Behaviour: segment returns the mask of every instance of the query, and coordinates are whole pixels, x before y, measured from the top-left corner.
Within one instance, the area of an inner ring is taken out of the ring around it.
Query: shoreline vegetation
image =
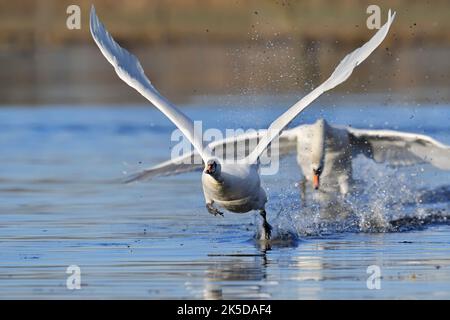
[[[121,83],[99,54],[89,32],[89,10],[93,2],[102,20],[118,42],[139,57],[148,76],[160,91],[176,103],[188,103],[192,97],[233,95],[238,96],[293,94],[301,95],[324,81],[343,56],[365,42],[375,31],[367,29],[366,21],[369,16],[365,11],[372,1],[349,0],[331,1],[322,0],[300,1],[264,0],[80,0],[75,3],[81,7],[81,30],[70,30],[66,28],[67,7],[73,3],[69,0],[24,0],[14,2],[2,1],[0,8],[0,105],[47,104],[144,103],[143,99]],[[392,30],[381,47],[357,70],[351,80],[334,91],[346,93],[366,93],[375,92],[391,94],[401,92],[405,97],[435,103],[447,103],[450,99],[450,37],[449,0],[427,1],[396,0],[377,2],[381,9],[381,24],[386,20],[389,7],[398,12]]]
[[[51,0],[25,0],[18,2],[4,1],[0,6],[0,45],[25,49],[40,45],[65,45],[90,41],[88,22],[90,5],[93,2],[105,23],[118,40],[129,45],[164,44],[184,42],[231,43],[242,43],[294,38],[315,41],[335,41],[356,43],[367,38],[366,18],[370,15],[365,12],[371,2],[356,0],[326,1],[322,0],[300,1],[266,0],[138,0],[131,1],[117,0],[76,1],[81,9],[82,22],[80,30],[68,30],[64,24],[67,18],[66,9],[73,2],[66,0],[59,1]],[[440,0],[428,1],[397,0],[376,2],[381,7],[382,23],[386,18],[388,9],[391,8],[398,13],[394,32],[396,41],[406,43],[450,41],[450,21],[448,17],[449,1]]]

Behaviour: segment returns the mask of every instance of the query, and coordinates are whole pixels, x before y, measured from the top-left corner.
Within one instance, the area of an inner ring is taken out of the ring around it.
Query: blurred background
[[[232,129],[265,128],[289,106],[328,77],[344,56],[369,40],[376,31],[367,29],[367,7],[375,1],[347,0],[332,1],[236,0],[0,0],[0,215],[0,298],[227,298],[315,298],[342,299],[450,298],[450,230],[448,224],[423,231],[425,225],[450,222],[450,171],[439,171],[426,164],[396,170],[359,157],[354,164],[354,178],[364,190],[350,201],[349,219],[321,223],[320,206],[313,205],[313,192],[301,199],[298,183],[302,177],[294,156],[284,158],[277,175],[263,177],[263,185],[267,193],[269,222],[300,237],[301,241],[267,249],[252,241],[258,225],[251,215],[226,214],[223,220],[206,213],[199,172],[125,185],[118,182],[121,178],[170,158],[174,125],[139,94],[119,79],[96,45],[89,32],[89,10],[94,3],[99,17],[117,41],[139,57],[147,75],[159,90],[193,119],[202,120],[203,128]],[[320,97],[290,125],[315,122],[320,116],[337,125],[350,125],[357,128],[391,129],[426,134],[450,146],[450,0],[396,0],[375,2],[381,9],[381,23],[385,24],[389,7],[398,13],[386,39],[343,84]],[[366,290],[367,266],[375,264],[383,268],[383,290]],[[82,290],[66,290],[67,266],[75,264],[82,268]],[[74,4],[81,8],[81,30],[67,29],[67,6]]]
[[[118,79],[95,45],[89,33],[89,12],[91,4],[95,4],[99,16],[116,40],[139,57],[147,74],[161,92],[177,103],[186,103],[196,97],[217,96],[300,95],[325,79],[344,55],[369,39],[374,32],[366,27],[367,8],[373,1],[350,0],[332,1],[319,0],[303,1],[268,0],[82,0],[34,0],[12,1],[0,0],[0,105],[99,104],[146,103],[143,98]],[[388,7],[397,11],[397,18],[389,35],[382,45],[337,92],[356,91],[362,93],[380,93],[391,98],[437,104],[449,102],[450,93],[450,21],[449,16],[450,0],[421,1],[397,0],[393,1],[376,1],[382,10],[382,24],[386,21]],[[81,7],[81,30],[69,30],[66,26],[67,8],[72,3]]]

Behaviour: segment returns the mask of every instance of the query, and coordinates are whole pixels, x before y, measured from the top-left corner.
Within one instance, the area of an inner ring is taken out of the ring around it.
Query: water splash
[[[315,191],[307,190],[305,199],[301,199],[298,190],[293,189],[283,190],[270,206],[274,208],[280,208],[276,216],[272,221],[275,230],[273,239],[281,239],[289,235],[294,235],[298,237],[323,236],[346,232],[358,233],[362,232],[369,233],[400,232],[421,229],[434,224],[448,224],[450,220],[450,186],[440,186],[433,188],[425,188],[421,186],[421,176],[414,173],[421,168],[410,168],[406,170],[400,170],[365,162],[363,170],[357,170],[365,173],[364,177],[356,183],[355,191],[349,196],[343,197],[339,194],[322,193]]]

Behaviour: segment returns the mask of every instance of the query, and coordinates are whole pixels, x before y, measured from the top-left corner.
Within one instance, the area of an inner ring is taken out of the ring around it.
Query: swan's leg
[[[209,213],[215,216],[219,215],[222,216],[223,216],[223,213],[213,206],[213,201],[209,202],[211,203],[206,203],[206,207]]]
[[[265,209],[263,209],[259,211],[260,214],[263,219],[263,223],[262,225],[263,229],[263,233],[261,235],[261,239],[264,240],[270,240],[271,236],[272,227],[270,225],[267,221],[266,217],[266,213]]]
[[[305,177],[303,176],[300,181],[299,184],[300,192],[301,202],[303,207],[307,206],[306,205],[306,189],[307,181]]]
[[[345,175],[340,175],[342,176],[339,176],[338,180],[340,192],[343,198],[345,198],[349,192],[350,187],[349,182],[349,177]]]

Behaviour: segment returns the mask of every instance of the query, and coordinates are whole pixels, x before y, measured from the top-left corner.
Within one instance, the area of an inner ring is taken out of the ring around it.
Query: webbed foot
[[[209,213],[215,216],[219,215],[222,216],[223,216],[223,213],[216,208],[214,207],[212,203],[208,203],[207,202],[206,207]]]

